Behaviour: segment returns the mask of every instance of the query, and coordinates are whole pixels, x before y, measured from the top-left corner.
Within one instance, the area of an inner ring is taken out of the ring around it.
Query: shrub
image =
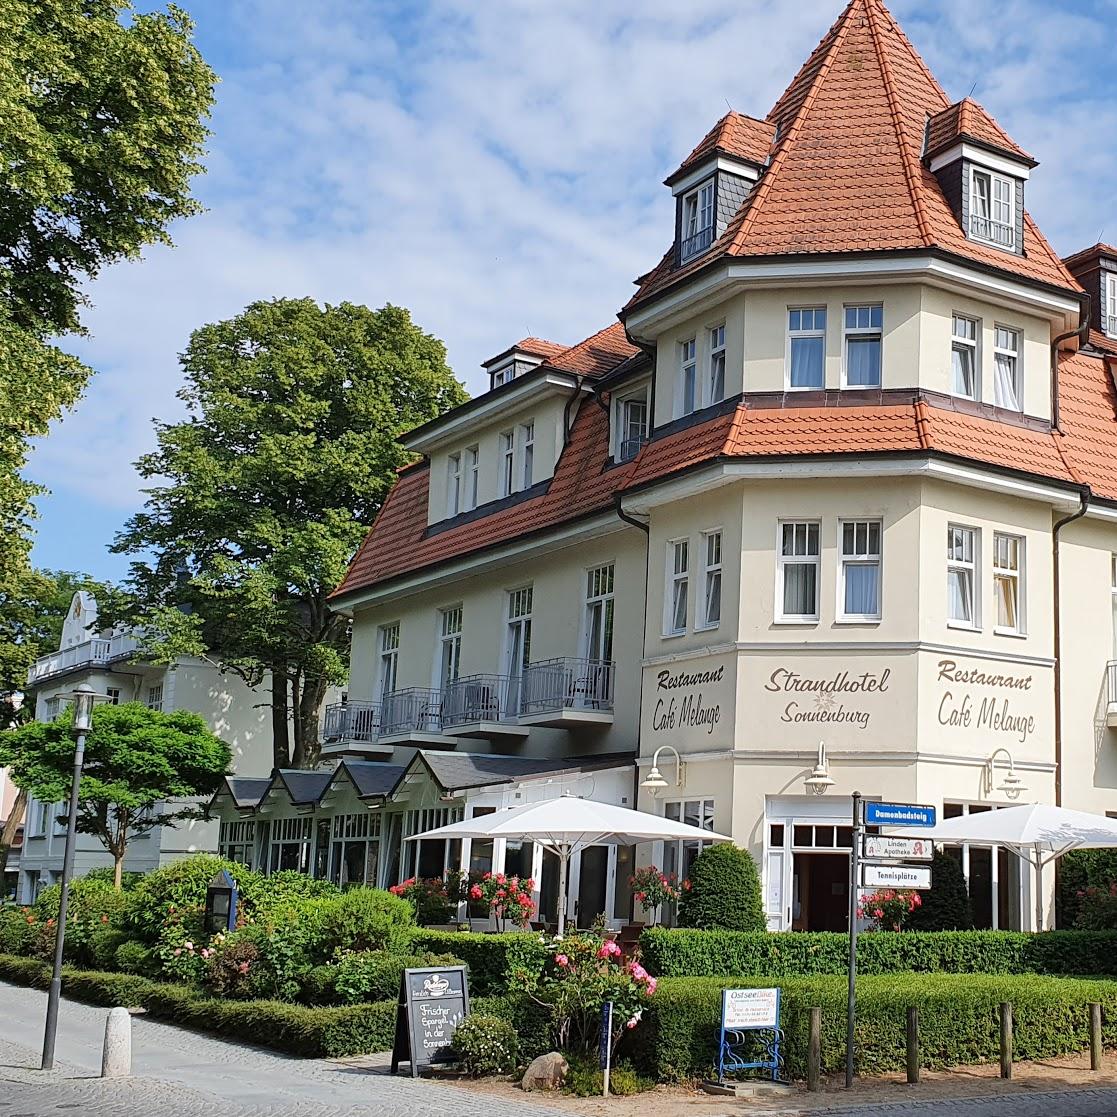
[[[31,920],[36,919],[29,908],[8,904],[0,905],[0,953],[15,955],[25,954],[31,937]]]
[[[266,877],[257,885],[254,881],[251,889],[251,907],[258,912],[276,908],[298,907],[303,900],[314,901],[340,896],[342,891],[330,881],[315,878],[297,870],[282,870]]]
[[[461,960],[448,955],[401,955],[383,951],[369,952],[345,952],[337,958],[334,987],[338,1003],[358,1003],[383,1000],[394,1000],[398,998],[402,976],[406,969],[436,966],[457,966],[463,964]]]
[[[1117,973],[1117,933],[1089,932],[1047,932],[1040,934],[1003,931],[962,931],[864,936],[859,942],[858,969],[867,975],[909,971],[956,973],[1079,975],[1099,976]],[[672,977],[738,975],[760,978],[778,978],[802,975],[834,975],[847,973],[848,939],[845,934],[824,932],[781,934],[654,929],[645,929],[640,940],[643,962],[653,974]]]
[[[498,931],[504,932],[508,923],[514,924],[522,929],[526,928],[535,913],[535,904],[532,898],[535,882],[530,879],[521,880],[518,876],[507,877],[502,873],[494,874],[487,872],[469,886],[468,896],[471,903],[479,906],[494,918]]]
[[[90,938],[88,950],[89,961],[95,968],[103,970],[112,970],[116,965],[116,960],[118,949],[129,940],[125,932],[107,926],[94,931]]]
[[[127,940],[118,946],[115,955],[115,968],[124,973],[147,976],[153,976],[159,969],[158,960],[150,948],[136,940]]]
[[[899,932],[913,914],[918,910],[922,902],[918,891],[908,890],[880,889],[862,897],[857,906],[857,913],[860,918],[869,920],[874,931]]]
[[[519,1064],[519,1042],[516,1030],[511,1023],[500,1017],[473,1012],[458,1024],[454,1032],[452,1045],[462,1069],[474,1077],[512,1074]]]
[[[1057,889],[1057,920],[1059,928],[1069,928],[1078,926],[1084,895],[1090,887],[1106,889],[1117,880],[1117,849],[1083,849],[1069,852],[1058,860]]]
[[[748,852],[730,843],[720,843],[711,846],[701,852],[692,866],[689,877],[689,888],[685,883],[679,906],[678,921],[681,927],[722,930],[761,931],[766,926],[762,907],[759,878],[754,860]]]
[[[934,855],[931,863],[932,877],[932,887],[923,894],[921,905],[910,913],[904,923],[905,929],[916,931],[937,931],[970,929],[973,925],[971,904],[966,880],[960,861],[939,849]]]
[[[1089,930],[1117,930],[1117,880],[1106,885],[1088,885],[1079,898],[1079,906],[1076,922],[1077,927]]]
[[[402,951],[407,947],[414,932],[414,914],[411,905],[406,901],[385,891],[368,888],[355,888],[323,903],[322,922],[326,951],[353,950],[359,951],[380,950]]]
[[[260,959],[260,950],[256,943],[243,933],[233,932],[224,938],[212,951],[207,961],[204,981],[207,988],[217,996],[234,999],[247,999],[253,996],[258,982],[258,976],[255,970]]]
[[[313,967],[301,976],[300,982],[299,999],[304,1004],[315,1006],[323,1006],[337,1003],[337,993],[336,986],[338,970],[337,965],[324,964]]]
[[[451,920],[453,909],[445,881],[441,878],[426,879],[413,877],[388,889],[391,893],[408,901],[414,910],[416,922],[421,926],[447,923]]]
[[[564,1086],[565,1092],[581,1097],[601,1097],[603,1090],[603,1073],[596,1058],[575,1055],[569,1059],[570,1070]],[[610,1093],[617,1096],[629,1096],[653,1089],[656,1082],[637,1073],[630,1062],[622,1062],[611,1067],[610,1078]]]
[[[427,951],[461,958],[468,967],[471,993],[478,996],[505,994],[516,985],[518,974],[538,975],[549,957],[540,935],[534,933],[514,932],[492,935],[468,932],[442,932],[419,930],[412,937],[411,949],[417,952]]]

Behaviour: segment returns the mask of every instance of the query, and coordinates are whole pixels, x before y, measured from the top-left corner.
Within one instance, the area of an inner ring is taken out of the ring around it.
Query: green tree
[[[921,894],[921,906],[910,912],[903,922],[903,930],[918,931],[963,930],[973,928],[973,923],[970,896],[960,860],[941,849],[935,852],[931,863],[932,887]]]
[[[231,748],[208,730],[201,716],[183,710],[164,714],[138,703],[95,706],[87,742],[77,821],[78,832],[96,836],[114,858],[114,886],[120,887],[123,862],[129,841],[159,826],[205,817],[203,807],[171,804],[161,812],[153,809],[157,803],[215,794],[231,762]],[[10,767],[14,782],[43,803],[68,800],[73,766],[72,710],[68,710],[52,723],[32,722],[0,735],[0,766]]]
[[[155,634],[146,651],[160,662],[181,654],[208,655],[255,686],[270,678],[275,766],[311,767],[319,759],[319,716],[328,685],[344,683],[348,668],[349,623],[326,604],[409,455],[396,440],[401,433],[435,417],[466,397],[447,366],[443,344],[417,327],[406,310],[389,305],[376,311],[354,304],[320,307],[311,299],[255,302],[236,318],[195,330],[181,360],[187,384],[179,394],[190,414],[186,421],[158,428],[158,449],[137,463],[142,477],[168,482],[147,490],[145,510],[132,518],[114,544],[115,551],[146,556],[133,564],[129,587],[135,606],[124,619]]]
[[[38,490],[21,476],[29,438],[46,435],[49,424],[77,402],[91,370],[51,342],[57,335],[79,332],[84,285],[108,263],[137,256],[144,245],[169,242],[167,230],[174,220],[198,212],[188,184],[198,170],[215,77],[192,43],[192,23],[181,9],[139,14],[127,0],[0,0],[0,315],[0,600],[20,596],[27,571],[32,498]]]
[[[696,858],[684,885],[678,913],[678,925],[682,927],[712,930],[763,931],[766,926],[761,899],[760,881],[756,865],[750,853],[730,843],[719,843],[708,847]]]

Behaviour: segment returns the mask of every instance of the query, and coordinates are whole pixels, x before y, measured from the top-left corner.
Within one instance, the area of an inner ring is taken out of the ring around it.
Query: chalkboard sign
[[[398,1074],[400,1062],[410,1063],[412,1077],[416,1077],[422,1067],[452,1061],[454,1057],[450,1045],[454,1031],[469,1010],[466,966],[438,968],[406,969],[401,979],[391,1071]]]

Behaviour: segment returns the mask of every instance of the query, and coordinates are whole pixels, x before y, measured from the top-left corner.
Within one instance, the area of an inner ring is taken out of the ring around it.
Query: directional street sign
[[[866,835],[864,839],[864,857],[873,860],[932,860],[934,845],[930,840],[901,838],[873,835]]]
[[[909,889],[929,889],[931,885],[931,867],[919,866],[887,865],[864,865],[864,886],[868,888],[887,887]]]
[[[866,801],[864,805],[864,824],[869,825],[906,827],[933,827],[936,823],[936,807],[914,804],[903,804]]]

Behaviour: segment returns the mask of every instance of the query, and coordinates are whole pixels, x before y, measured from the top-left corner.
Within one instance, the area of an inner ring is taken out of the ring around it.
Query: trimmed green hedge
[[[1117,983],[1053,977],[905,974],[859,978],[856,1063],[859,1074],[876,1074],[905,1068],[905,1016],[909,1005],[919,1005],[923,1066],[934,1067],[994,1062],[999,1058],[999,1002],[1011,1001],[1014,1011],[1014,1052],[1018,1059],[1047,1058],[1088,1048],[1088,1004],[1099,1001],[1103,1006],[1104,1042],[1111,1047],[1117,1044]],[[662,1080],[685,1080],[709,1074],[716,1061],[722,989],[766,985],[769,981],[729,978],[663,978],[642,1023],[625,1050],[640,1070]],[[775,980],[781,991],[781,1022],[787,1037],[785,1053],[789,1075],[804,1078],[810,1009],[814,1005],[823,1009],[822,1062],[825,1073],[844,1068],[847,982],[843,976]]]
[[[538,933],[512,932],[500,934],[487,934],[468,932],[418,930],[411,939],[411,949],[415,954],[425,951],[460,958],[468,966],[471,992],[479,996],[501,995],[509,991],[513,974],[519,967],[538,974],[548,956]]]
[[[144,1007],[151,1016],[201,1031],[216,1033],[243,1041],[258,1043],[289,1054],[311,1057],[336,1057],[390,1050],[394,1036],[396,1005],[392,1002],[314,1008],[271,1001],[233,1001],[202,996],[181,985],[151,981],[134,975],[63,968],[63,990],[76,999],[103,1006]],[[471,1000],[471,1010],[507,1019],[516,1027],[524,1056],[531,1058],[549,1049],[548,1019],[540,1008],[523,997],[478,997]],[[50,967],[35,960],[0,955],[0,980],[44,989],[49,985]]]
[[[1117,932],[1047,932],[1040,934],[1000,931],[954,931],[915,933],[870,933],[859,937],[858,968],[862,974],[884,974],[904,972],[1103,976],[1117,973]],[[640,940],[645,968],[661,977],[695,977],[736,975],[768,979],[812,975],[841,975],[847,973],[848,939],[845,934],[826,932],[780,934],[656,929],[644,930]]]

